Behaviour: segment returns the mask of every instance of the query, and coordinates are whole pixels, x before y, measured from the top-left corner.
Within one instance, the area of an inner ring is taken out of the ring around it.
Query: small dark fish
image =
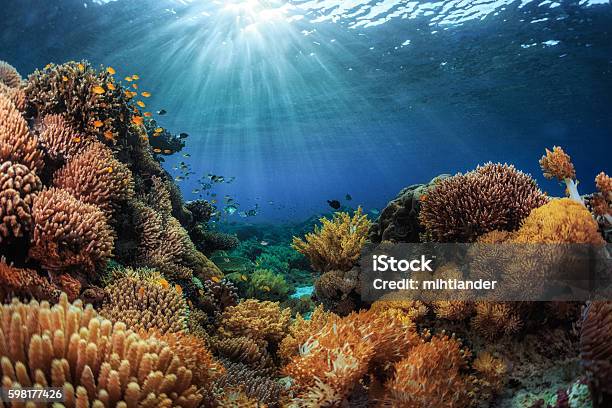
[[[160,115],[164,115],[168,112],[166,110],[162,109],[156,112],[158,113],[156,114]]]
[[[179,134],[179,138],[182,139],[184,139],[190,136],[186,133],[183,132]]]
[[[336,210],[340,208],[341,207],[341,203],[337,200],[327,200],[327,202],[331,208],[332,208]]]
[[[352,196],[350,194],[346,194],[345,198],[347,201],[351,201],[352,200]]]

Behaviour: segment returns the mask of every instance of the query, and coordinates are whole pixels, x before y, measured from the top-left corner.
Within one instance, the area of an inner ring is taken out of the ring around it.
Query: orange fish
[[[164,288],[168,288],[169,286],[169,284],[167,280],[163,278],[159,278],[161,279],[158,279],[157,283]]]
[[[73,142],[78,143],[82,142],[81,141],[81,138],[77,137],[75,137],[74,139],[73,137]]]
[[[132,87],[135,89],[138,89],[138,84],[134,83],[133,85],[132,83]]]
[[[132,78],[128,76],[128,77],[123,78],[128,82],[131,82],[132,80]]]
[[[140,79],[138,75],[134,74],[133,76],[132,74],[132,79],[134,80],[138,80]]]
[[[161,153],[161,149],[157,148],[155,148],[152,150],[156,153]]]
[[[159,133],[163,132],[163,128],[159,127],[154,130],[155,133]]]
[[[82,63],[78,63],[78,65],[77,66],[80,71],[84,71],[85,68],[83,64]]]
[[[97,120],[93,122],[94,127],[98,128],[103,126],[103,122],[99,120]]]
[[[104,94],[105,92],[104,88],[100,86],[94,86],[92,89],[92,91],[96,94]]]
[[[246,281],[248,280],[247,276],[243,275],[240,276],[241,280]]]
[[[143,116],[147,117],[151,117],[152,116],[151,112],[144,112]]]
[[[65,82],[67,82],[69,80],[68,77],[64,76],[62,76],[62,80]]]
[[[144,296],[145,292],[145,291],[144,287],[140,287],[138,290],[138,292],[140,296]]]
[[[44,67],[45,70],[49,70],[47,69],[51,68],[52,64],[50,63],[48,64]]]
[[[108,82],[107,87],[110,90],[114,90],[117,88],[113,85],[115,84],[109,83]]]
[[[148,141],[149,139],[147,135],[142,135],[141,137],[143,141]]]
[[[183,290],[181,286],[177,284],[175,285],[175,289],[179,295],[183,293]]]
[[[114,75],[116,72],[114,68],[109,66],[108,68],[107,66],[107,72],[112,75]]]
[[[214,276],[210,279],[214,282],[218,283],[222,280],[219,277],[215,276]]]
[[[109,130],[108,130],[104,132],[104,136],[106,140],[114,140],[114,136],[112,132]]]
[[[106,169],[109,174],[113,172],[113,167],[110,166]]]
[[[151,95],[150,93],[145,91],[146,92],[142,92],[141,95],[146,98],[150,97]]]
[[[165,149],[163,150],[164,154],[171,154],[172,152],[173,151],[169,149]]]
[[[132,119],[132,123],[134,123],[136,125],[143,125],[144,121],[144,119],[140,116],[133,116]]]
[[[137,101],[136,103],[139,107],[144,108],[146,106],[144,102],[140,101]]]

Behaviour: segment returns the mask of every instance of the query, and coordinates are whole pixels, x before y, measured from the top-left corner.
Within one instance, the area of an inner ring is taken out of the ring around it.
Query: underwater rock
[[[425,231],[419,221],[420,201],[421,197],[440,181],[451,176],[447,174],[444,174],[436,177],[426,184],[415,184],[402,189],[394,200],[390,201],[382,211],[379,217],[373,222],[368,234],[369,240],[375,243],[379,243],[383,241],[400,242],[420,242],[420,235]]]

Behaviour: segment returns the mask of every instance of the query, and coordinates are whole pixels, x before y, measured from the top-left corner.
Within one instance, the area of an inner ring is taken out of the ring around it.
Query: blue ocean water
[[[546,146],[561,145],[573,158],[583,194],[593,190],[593,178],[600,170],[611,172],[612,133],[612,7],[609,0],[554,1],[454,0],[432,1],[381,0],[223,1],[201,0],[27,0],[0,0],[0,59],[8,61],[24,75],[51,62],[82,59],[116,68],[119,77],[138,73],[141,89],[153,93],[146,102],[150,111],[167,110],[167,115],[155,117],[161,125],[172,131],[189,133],[184,151],[165,158],[165,166],[171,174],[181,177],[180,167],[189,167],[190,177],[178,182],[186,199],[213,198],[204,194],[196,181],[208,173],[236,178],[233,182],[214,184],[213,191],[221,205],[226,194],[234,199],[240,210],[225,219],[240,221],[239,212],[257,208],[257,215],[247,221],[299,220],[328,209],[326,200],[337,199],[348,205],[380,209],[405,185],[428,181],[438,174],[466,171],[488,161],[508,162],[534,175],[550,195],[563,194],[560,186],[541,177],[538,161]]]

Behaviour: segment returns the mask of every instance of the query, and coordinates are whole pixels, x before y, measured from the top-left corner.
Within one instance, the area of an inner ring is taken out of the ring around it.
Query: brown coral
[[[4,260],[0,260],[0,301],[8,299],[13,296],[27,297],[39,300],[45,300],[57,302],[61,292],[59,288],[40,275],[35,270],[17,268],[7,265]]]
[[[25,120],[12,102],[4,95],[0,94],[0,162],[4,162],[9,161],[25,165],[31,170],[35,172],[43,168],[42,154],[36,139],[30,132]]]
[[[359,206],[352,217],[346,212],[335,213],[332,219],[320,218],[322,225],[315,227],[314,232],[306,234],[305,241],[295,236],[292,245],[294,249],[308,257],[313,268],[319,272],[326,272],[332,270],[348,270],[355,264],[366,241],[370,222]]]
[[[540,163],[544,176],[548,179],[556,178],[561,181],[567,179],[574,179],[576,176],[575,170],[573,164],[569,155],[565,153],[562,147],[554,146],[552,151],[546,148],[546,154],[540,159]]]
[[[606,217],[608,223],[612,224],[612,178],[603,172],[601,172],[596,176],[595,181],[598,192],[593,197],[591,203],[594,213],[599,216]]]
[[[188,311],[186,302],[178,291],[164,280],[157,283],[132,277],[126,277],[115,281],[105,288],[106,298],[100,314],[114,322],[120,321],[126,323],[130,329],[135,331],[140,330],[148,331],[154,329],[163,334],[182,332],[186,328]]]
[[[459,408],[469,406],[470,400],[467,377],[460,372],[467,366],[466,359],[469,355],[469,351],[462,349],[460,344],[456,339],[446,336],[435,336],[428,342],[417,345],[412,349],[407,357],[396,364],[394,378],[387,383],[383,406],[398,408],[408,407],[419,408],[439,407],[444,408]]]
[[[219,355],[224,358],[234,362],[238,362],[259,369],[265,369],[273,366],[272,357],[267,349],[267,342],[260,340],[255,340],[249,337],[240,336],[238,337],[215,339],[213,342],[214,347]]]
[[[14,67],[6,62],[0,60],[0,83],[12,88],[17,88],[21,86],[22,82],[22,77]]]
[[[64,190],[55,188],[45,190],[38,195],[34,201],[32,212],[34,224],[30,256],[39,261],[43,267],[49,271],[60,272],[76,269],[91,274],[106,264],[112,253],[114,241],[113,230],[106,224],[106,216],[95,206],[83,203]]]
[[[281,309],[278,302],[262,301],[254,299],[248,299],[235,306],[227,307],[223,313],[219,330],[220,334],[225,337],[231,337],[244,336],[249,337],[255,340],[264,340],[275,343],[280,342],[287,332],[291,314],[290,309]]]
[[[52,160],[62,162],[72,158],[84,149],[92,140],[86,136],[77,132],[65,119],[62,115],[53,114],[44,116],[39,127],[39,139],[46,152],[47,156]]]
[[[27,101],[26,102],[26,97],[25,92],[23,88],[13,88],[6,85],[0,82],[0,93],[9,99],[20,112],[22,112],[25,110]]]
[[[85,149],[82,153],[75,157],[55,173],[53,182],[56,187],[64,189],[85,203],[96,205],[108,215],[121,203],[132,198],[134,194],[134,184],[132,174],[126,165],[118,161],[109,148],[100,143],[93,143]]]
[[[32,227],[32,219],[31,210],[34,200],[39,192],[42,188],[42,183],[36,174],[24,165],[8,161],[0,164],[0,243],[7,239],[24,236],[24,232],[30,231]]]
[[[512,303],[510,302],[503,303],[499,302],[477,302],[475,306],[476,315],[472,319],[471,324],[473,329],[482,336],[488,339],[493,339],[503,335],[510,335],[519,331],[523,324],[520,311],[522,307],[519,302]]]
[[[352,269],[346,272],[338,270],[334,270],[323,273],[319,278],[315,280],[315,292],[317,300],[321,302],[327,309],[339,315],[344,316],[357,309],[360,302],[359,290],[360,292],[359,270]]]
[[[512,231],[518,229],[520,223],[532,210],[546,203],[547,199],[530,176],[519,171],[510,165],[489,163],[465,174],[458,174],[440,181],[421,200],[420,220],[430,238],[439,242],[472,242],[480,235],[497,229]]]
[[[65,295],[61,297],[59,304],[52,307],[47,303],[32,302],[26,305],[15,301],[9,305],[0,306],[3,323],[0,327],[0,351],[4,387],[62,387],[65,399],[63,404],[68,407],[79,407],[90,406],[102,408],[135,406],[142,407],[197,407],[203,397],[192,383],[192,372],[182,364],[179,357],[164,343],[154,339],[142,339],[136,334],[126,329],[122,322],[114,325],[108,320],[99,318],[91,306],[84,308],[80,302],[69,304]]]
[[[281,398],[285,391],[283,385],[265,375],[261,375],[249,367],[239,363],[227,363],[227,373],[217,383],[218,386],[231,391],[235,387],[242,387],[244,394],[248,397],[253,399],[251,403],[258,401],[253,405],[246,405],[255,408],[260,408],[263,406],[268,406],[272,408],[280,407]],[[241,405],[230,405],[233,408]]]
[[[587,306],[583,318],[580,339],[580,355],[582,363],[586,371],[590,387],[597,402],[602,394],[607,394],[609,399],[612,394],[612,302],[592,302]]]

